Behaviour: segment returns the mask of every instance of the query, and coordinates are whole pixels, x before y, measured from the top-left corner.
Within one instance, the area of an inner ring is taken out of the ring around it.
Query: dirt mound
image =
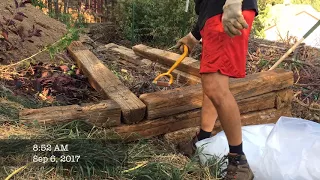
[[[22,3],[28,1],[24,0],[17,0],[15,4],[15,0],[9,0],[7,1],[1,1],[0,4],[0,50],[0,64],[10,64],[11,62],[15,62],[30,56],[36,53],[42,49],[46,46],[55,42],[61,38],[67,31],[65,25],[58,21],[47,16],[40,10],[34,7],[29,3]],[[41,53],[39,56],[35,57],[35,60],[41,60],[48,59],[49,57],[48,53]]]

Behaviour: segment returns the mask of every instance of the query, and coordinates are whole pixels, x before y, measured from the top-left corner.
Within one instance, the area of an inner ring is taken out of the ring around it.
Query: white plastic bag
[[[245,126],[242,128],[243,136],[243,141],[244,151],[247,157],[249,163],[255,175],[255,180],[320,180],[320,124],[306,120],[297,118],[285,117],[281,117],[276,124]],[[203,163],[213,155],[221,157],[228,153],[228,144],[224,132],[220,132],[216,136],[197,142],[196,146],[201,149],[200,160]]]

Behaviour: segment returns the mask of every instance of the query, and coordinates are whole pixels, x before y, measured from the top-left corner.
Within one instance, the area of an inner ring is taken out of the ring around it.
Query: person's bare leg
[[[211,100],[203,93],[203,97],[201,113],[201,119],[200,130],[196,136],[193,136],[191,141],[183,142],[179,143],[177,148],[185,155],[189,157],[189,158],[193,156],[196,150],[196,146],[195,143],[202,140],[210,137],[216,121],[218,115],[216,110]]]
[[[206,74],[202,74],[201,78],[202,80],[203,91],[208,97],[212,102],[216,109],[223,129],[225,132],[229,145],[234,146],[239,146],[242,142],[242,136],[241,125],[240,114],[238,106],[236,101],[229,89],[229,77],[221,74],[222,73],[208,73]]]
[[[201,121],[200,130],[197,136],[197,139],[198,141],[211,137],[213,128],[214,128],[215,122],[217,118],[217,112],[212,102],[204,92],[203,94],[203,98],[201,114]]]
[[[201,129],[208,132],[212,132],[213,129],[217,118],[218,116],[217,111],[212,102],[204,92],[203,94],[203,100],[201,114]]]

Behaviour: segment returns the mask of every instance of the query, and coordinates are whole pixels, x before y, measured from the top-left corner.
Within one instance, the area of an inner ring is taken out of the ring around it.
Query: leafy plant
[[[48,47],[48,51],[50,55],[51,58],[54,58],[55,55],[60,52],[66,49],[66,47],[70,45],[72,41],[78,40],[79,39],[79,35],[81,31],[81,29],[75,28],[69,28],[68,31],[68,33],[61,38],[57,43]]]
[[[186,0],[166,0],[162,1],[144,0],[130,0],[122,2],[122,8],[121,13],[119,21],[122,29],[126,38],[131,40],[133,43],[140,42],[156,45],[163,46],[170,46],[170,44],[175,43],[176,40],[185,35],[191,30],[194,24],[196,16],[194,12],[194,6],[193,1],[190,1],[189,11],[186,14],[185,9]]]
[[[265,28],[265,23],[269,17],[270,5],[268,5],[262,2],[259,2],[258,5],[259,11],[259,15],[254,19],[253,26],[253,32],[254,36],[261,38],[264,38],[265,36],[264,32]]]
[[[67,26],[67,28],[68,32],[56,43],[48,47],[48,51],[50,55],[51,59],[53,59],[55,55],[61,52],[66,49],[67,45],[68,47],[72,41],[75,41],[79,39],[80,35],[83,31],[83,28],[87,27],[84,19],[85,19],[82,14],[78,13],[78,17],[74,18],[71,14],[67,13],[62,13],[56,14],[53,10],[48,12],[49,17],[54,18],[58,20]],[[39,4],[35,3],[32,5],[39,6],[40,1],[44,7],[45,5],[39,0],[33,0],[35,1],[39,1]]]
[[[31,0],[33,6],[38,7],[41,9],[45,8],[46,6],[43,2],[42,0]]]

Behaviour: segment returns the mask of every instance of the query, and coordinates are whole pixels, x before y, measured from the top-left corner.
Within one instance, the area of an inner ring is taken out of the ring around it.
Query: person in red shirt
[[[257,4],[257,0],[195,0],[195,9],[198,16],[198,20],[193,30],[187,35],[178,41],[176,47],[182,49],[182,44],[187,45],[191,52],[195,46],[202,38],[202,51],[200,65],[200,71],[203,90],[203,101],[202,106],[200,132],[189,142],[181,144],[178,147],[183,154],[187,156],[193,156],[196,150],[196,142],[210,137],[216,120],[218,116],[228,141],[229,147],[227,173],[224,179],[248,180],[252,180],[254,177],[242,148],[242,136],[240,114],[237,103],[229,88],[229,78],[243,78],[246,74],[246,58],[248,46],[248,41],[253,21],[258,12]]]

